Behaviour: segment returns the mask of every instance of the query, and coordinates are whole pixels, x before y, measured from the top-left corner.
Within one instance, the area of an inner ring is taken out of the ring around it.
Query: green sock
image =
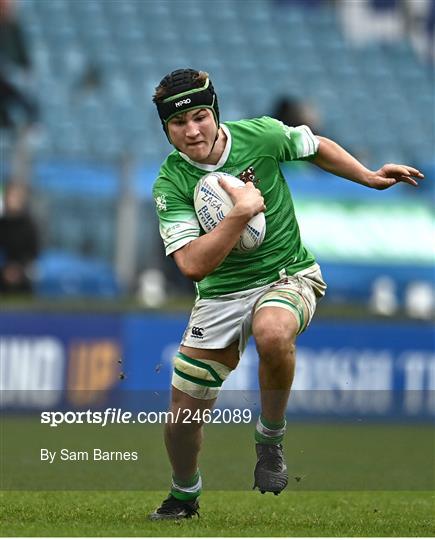
[[[202,486],[202,482],[201,475],[198,469],[193,477],[187,481],[183,481],[176,479],[173,474],[172,479],[171,494],[177,499],[186,501],[196,499],[201,494]]]
[[[286,421],[284,417],[281,422],[270,422],[265,419],[262,415],[260,415],[257,422],[256,426],[255,435],[255,439],[257,443],[266,444],[278,444],[282,443],[285,434],[286,428]]]

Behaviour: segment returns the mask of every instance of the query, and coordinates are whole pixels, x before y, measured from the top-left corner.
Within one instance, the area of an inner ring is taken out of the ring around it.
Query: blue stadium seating
[[[88,249],[108,262],[112,259],[114,211],[117,194],[116,165],[124,152],[134,156],[138,169],[134,182],[136,192],[142,200],[150,198],[150,187],[156,166],[171,149],[163,134],[151,97],[157,82],[170,70],[185,66],[208,70],[219,93],[222,119],[246,118],[271,113],[276,98],[287,95],[313,103],[320,112],[326,134],[363,158],[367,165],[376,167],[387,161],[411,162],[419,165],[434,158],[434,72],[417,57],[407,39],[388,45],[372,44],[362,47],[352,47],[345,41],[335,9],[326,2],[289,3],[263,0],[26,0],[20,3],[20,15],[30,43],[45,133],[40,145],[34,183],[41,193],[50,194],[50,245],[79,253],[83,250],[83,240],[89,236]],[[148,210],[141,217],[141,238],[150,240],[148,224],[156,225]],[[90,87],[83,83],[84,74],[91,66],[99,71],[99,82]],[[327,196],[321,180],[312,188],[317,197]],[[340,196],[344,184],[331,182],[327,188]],[[142,242],[141,260],[143,264],[149,253]],[[87,165],[92,162],[107,163],[108,168]],[[80,220],[75,209],[78,205],[82,210]]]
[[[343,140],[350,136],[355,143],[365,147],[369,156],[375,156],[390,143],[389,154],[398,155],[403,159],[427,159],[428,144],[419,141],[425,137],[422,129],[415,131],[412,145],[408,148],[399,137],[393,135],[418,124],[430,132],[434,122],[427,115],[428,106],[433,105],[433,73],[419,61],[407,41],[388,46],[372,45],[361,49],[350,48],[344,39],[334,9],[320,1],[308,9],[302,4],[256,0],[207,2],[202,0],[129,0],[117,1],[83,0],[42,1],[26,0],[22,5],[21,15],[34,51],[37,76],[41,84],[40,98],[48,133],[47,142],[42,150],[48,156],[76,153],[85,157],[91,155],[113,157],[128,143],[133,145],[139,159],[160,161],[167,150],[166,144],[152,142],[155,123],[149,123],[154,110],[149,98],[153,88],[166,71],[185,65],[207,69],[214,77],[221,96],[223,119],[229,119],[231,115],[246,117],[270,112],[274,95],[289,94],[310,99],[321,111],[328,133],[333,133]],[[96,65],[103,73],[102,87],[95,90],[94,99],[74,106],[73,118],[67,120],[61,110],[71,108],[71,94],[81,75],[88,65]],[[366,127],[368,117],[377,127]],[[77,136],[78,131],[84,136],[83,144]]]

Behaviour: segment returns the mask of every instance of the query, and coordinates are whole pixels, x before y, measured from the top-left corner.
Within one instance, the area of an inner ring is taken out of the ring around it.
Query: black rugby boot
[[[273,492],[276,496],[288,485],[288,475],[287,468],[283,452],[283,448],[281,444],[264,444],[256,443],[257,462],[254,473],[254,484],[253,489],[258,488],[262,493],[269,492]]]
[[[199,509],[199,504],[197,499],[185,501],[177,499],[171,493],[168,498],[164,500],[160,507],[155,510],[154,512],[149,515],[149,520],[173,520],[188,519],[195,515],[199,515],[198,511]]]

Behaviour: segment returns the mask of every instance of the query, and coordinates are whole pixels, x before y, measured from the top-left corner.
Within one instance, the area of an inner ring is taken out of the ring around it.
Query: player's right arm
[[[233,208],[228,214],[212,231],[193,240],[173,253],[173,257],[178,267],[183,274],[194,281],[198,282],[216,269],[228,255],[238,241],[243,230],[252,217],[265,210],[264,200],[259,190],[249,181],[243,188],[232,188],[225,180],[221,179],[220,184],[229,194],[234,204]]]

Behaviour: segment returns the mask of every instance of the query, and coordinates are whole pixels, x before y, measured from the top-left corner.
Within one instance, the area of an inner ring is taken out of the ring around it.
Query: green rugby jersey
[[[193,200],[194,189],[199,179],[208,172],[219,171],[238,176],[250,168],[256,179],[256,187],[261,190],[266,206],[266,235],[260,247],[254,251],[242,253],[233,250],[213,272],[196,284],[197,292],[201,298],[210,298],[258,287],[278,280],[283,274],[292,275],[314,264],[314,257],[302,244],[289,188],[280,168],[281,162],[306,158],[316,154],[319,142],[307,126],[289,127],[271,117],[225,122],[222,126],[228,138],[226,147],[218,165],[206,165],[193,162],[186,155],[174,150],[163,163],[153,189],[160,230],[167,256],[204,233],[196,217]]]

